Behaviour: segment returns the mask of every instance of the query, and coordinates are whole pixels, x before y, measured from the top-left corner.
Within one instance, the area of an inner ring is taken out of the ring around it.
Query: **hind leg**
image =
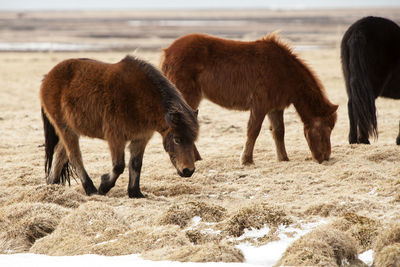
[[[370,144],[368,137],[369,137],[368,132],[369,131],[364,131],[359,128],[358,131],[358,142],[356,143],[363,144]]]
[[[144,198],[144,196],[141,192],[140,187],[140,178],[142,165],[143,155],[147,144],[151,136],[151,135],[147,138],[132,141],[129,146],[130,152],[131,154],[129,162],[129,175],[128,196],[131,198]]]
[[[396,140],[396,144],[399,145],[400,145],[400,120],[399,123],[399,132]]]
[[[349,142],[350,144],[354,144],[358,143],[358,138],[357,123],[354,117],[353,113],[353,109],[352,104],[350,99],[348,102],[348,112],[350,128],[349,131]]]
[[[278,159],[278,161],[287,161],[289,160],[286,152],[284,141],[285,127],[284,129],[283,115],[284,111],[282,110],[275,110],[268,113],[268,117],[271,125],[270,128],[271,131],[275,142]]]
[[[47,184],[60,184],[60,180],[61,174],[65,164],[68,162],[68,157],[65,150],[64,146],[61,141],[59,141],[55,148],[53,163],[46,179]]]
[[[79,146],[79,136],[75,133],[68,129],[60,129],[59,133],[66,150],[69,160],[76,173],[81,181],[86,194],[91,195],[97,193],[97,190],[92,181],[88,175],[84,167],[82,159],[81,152]]]
[[[101,179],[101,183],[99,187],[99,194],[105,195],[111,188],[115,186],[116,181],[121,174],[123,173],[125,166],[124,154],[125,142],[120,139],[108,139],[108,143],[111,154],[112,160],[112,165],[113,165],[112,169],[109,173],[102,175]]]
[[[256,109],[251,109],[250,113],[250,117],[248,122],[247,133],[247,139],[245,145],[245,146],[241,155],[241,164],[243,165],[247,165],[254,164],[253,159],[253,152],[255,143],[261,129],[262,124],[266,114],[267,113]]]

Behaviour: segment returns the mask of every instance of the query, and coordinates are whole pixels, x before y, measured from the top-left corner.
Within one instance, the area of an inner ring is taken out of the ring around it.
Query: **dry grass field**
[[[74,255],[92,253],[107,255],[141,254],[145,259],[188,261],[244,261],[244,255],[234,246],[243,241],[237,239],[246,229],[268,227],[272,230],[262,238],[246,239],[257,247],[277,239],[276,230],[282,225],[300,228],[306,223],[324,220],[326,225],[297,240],[286,252],[279,263],[289,265],[313,264],[331,266],[350,262],[363,266],[356,259],[356,254],[375,248],[375,260],[395,262],[398,257],[400,237],[400,207],[400,147],[394,145],[399,126],[400,102],[388,99],[377,99],[379,138],[370,145],[349,145],[347,139],[348,132],[347,99],[341,70],[338,44],[346,25],[342,24],[329,34],[314,34],[315,44],[323,44],[317,49],[296,51],[320,78],[331,101],[339,106],[337,123],[331,137],[332,149],[331,160],[320,164],[313,162],[303,132],[303,126],[294,108],[290,107],[285,111],[286,146],[290,162],[277,162],[275,148],[266,119],[255,147],[254,165],[243,167],[238,162],[245,140],[248,112],[229,111],[204,100],[199,109],[200,135],[197,146],[204,160],[196,163],[196,172],[191,178],[180,178],[171,164],[167,154],[163,149],[160,136],[156,133],[145,150],[141,183],[146,199],[129,199],[127,195],[128,171],[124,172],[107,196],[85,196],[80,182],[72,180],[71,186],[49,186],[45,184],[43,134],[38,93],[43,75],[61,60],[73,57],[88,57],[109,62],[117,62],[129,52],[158,66],[161,53],[160,49],[84,52],[4,52],[0,54],[0,253],[30,252],[52,255]],[[100,176],[112,167],[106,142],[81,137],[81,147],[85,167],[97,187],[100,183]],[[298,40],[283,31],[280,35],[293,45],[308,44],[306,37]],[[400,10],[378,11],[379,15],[391,14],[398,15]],[[199,222],[192,221],[195,216],[202,218]],[[383,250],[388,256],[379,256]],[[365,12],[351,17],[363,16]]]

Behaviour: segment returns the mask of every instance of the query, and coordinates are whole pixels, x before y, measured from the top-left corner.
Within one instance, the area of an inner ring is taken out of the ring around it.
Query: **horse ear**
[[[336,112],[339,106],[340,105],[334,105],[336,104],[332,105],[331,113],[332,113]]]

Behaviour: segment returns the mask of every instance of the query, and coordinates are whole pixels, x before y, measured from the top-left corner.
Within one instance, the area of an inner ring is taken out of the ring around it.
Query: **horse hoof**
[[[289,161],[289,159],[287,156],[285,157],[278,158],[279,163],[280,162],[285,161]]]
[[[241,161],[241,165],[243,166],[247,166],[254,165],[254,161],[251,159],[242,159]]]
[[[92,181],[91,180],[89,181],[88,182],[83,184],[83,185],[86,195],[90,196],[94,194],[98,194],[98,192]]]
[[[110,176],[107,172],[107,174],[103,174],[101,177],[101,184],[99,186],[99,190],[98,190],[100,195],[106,195],[115,185],[115,181],[114,183],[110,182]]]
[[[89,196],[93,195],[98,194],[98,192],[96,188],[94,187],[92,188],[85,188],[85,193]]]
[[[128,191],[128,194],[129,198],[145,198],[145,197],[141,192],[140,190],[131,190],[133,191]]]
[[[368,144],[369,146],[370,143],[368,139],[359,139],[358,142],[360,144]]]
[[[106,195],[110,189],[111,188],[107,186],[102,182],[99,187],[98,192],[100,195]]]

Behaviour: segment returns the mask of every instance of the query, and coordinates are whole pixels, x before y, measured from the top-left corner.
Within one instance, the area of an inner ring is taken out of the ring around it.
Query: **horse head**
[[[197,111],[188,110],[188,112],[179,112],[175,111],[169,113],[165,116],[167,124],[169,127],[163,135],[163,143],[165,151],[169,154],[170,159],[172,163],[181,177],[189,177],[195,172],[195,161],[200,159],[196,148],[194,142],[196,140],[198,132]]]
[[[309,147],[311,151],[313,160],[321,163],[325,160],[329,160],[331,152],[331,146],[330,137],[336,121],[337,116],[336,111],[338,107],[337,105],[332,105],[331,113],[328,115],[322,117],[318,117],[309,123],[304,124],[304,134],[307,141]]]

